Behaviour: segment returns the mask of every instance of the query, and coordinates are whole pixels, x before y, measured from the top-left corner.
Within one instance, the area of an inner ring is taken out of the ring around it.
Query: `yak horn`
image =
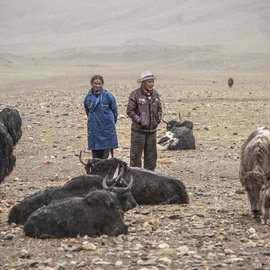
[[[117,177],[119,173],[119,164],[118,162],[117,167],[113,176],[113,179],[117,178]]]
[[[122,167],[118,176],[115,180],[115,183],[119,183],[122,181],[120,180],[119,182],[120,177],[121,179],[124,173],[124,169]]]
[[[102,184],[103,188],[106,189],[108,188],[107,183],[109,177],[107,174],[106,177],[103,179]]]
[[[181,119],[181,113],[178,114],[179,122],[181,123],[182,122]]]
[[[134,180],[133,175],[131,175],[131,179],[128,185],[125,189],[126,190],[130,190],[133,184]]]
[[[161,119],[164,123],[168,124],[169,123],[164,120],[164,116],[167,114],[163,114]]]
[[[115,157],[113,155],[113,149],[109,149],[109,154],[108,159]]]
[[[82,164],[86,166],[88,164],[84,162],[83,163],[82,156],[82,150],[81,150],[79,155],[79,159]]]

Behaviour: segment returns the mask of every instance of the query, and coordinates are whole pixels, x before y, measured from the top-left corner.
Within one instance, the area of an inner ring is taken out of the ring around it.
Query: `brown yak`
[[[262,212],[263,197],[263,190],[267,181],[266,173],[270,166],[270,132],[266,127],[261,127],[252,132],[242,146],[241,151],[241,159],[239,175],[241,184],[245,187],[250,204],[252,216],[255,218],[259,218]]]

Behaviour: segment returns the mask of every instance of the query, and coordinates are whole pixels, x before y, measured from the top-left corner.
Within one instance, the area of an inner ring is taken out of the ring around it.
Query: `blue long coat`
[[[88,129],[88,150],[98,150],[113,149],[118,147],[118,143],[115,125],[117,121],[118,111],[116,101],[113,95],[103,88],[96,97],[93,93],[91,88],[84,100],[84,106],[88,119],[87,125]]]

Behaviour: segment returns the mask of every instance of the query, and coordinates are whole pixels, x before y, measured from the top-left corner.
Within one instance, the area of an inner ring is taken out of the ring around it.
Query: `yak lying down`
[[[90,236],[99,236],[103,234],[112,235],[127,234],[128,230],[127,226],[124,222],[123,217],[123,211],[122,211],[118,201],[117,195],[113,192],[102,190],[98,190],[89,193],[86,197],[73,197],[51,202],[49,205],[41,207],[30,215],[24,225],[25,236],[40,238],[53,238],[74,237],[87,235]]]
[[[196,149],[195,138],[193,132],[193,123],[190,121],[186,120],[182,122],[178,122],[176,121],[173,120],[166,122],[166,127],[167,131],[165,135],[166,136],[161,137],[158,142],[159,148],[162,150],[183,150]]]
[[[100,160],[92,159],[87,162],[83,162],[80,154],[80,161],[85,165],[86,173],[89,174],[95,174],[103,176],[107,175],[111,176],[119,164],[123,172],[122,182],[118,182],[118,185],[125,186],[128,182],[131,176],[133,176],[134,181],[131,188],[131,192],[135,200],[139,205],[171,204],[187,204],[189,201],[188,196],[185,185],[182,181],[169,176],[164,175],[159,173],[148,170],[142,168],[130,167],[126,163],[119,159],[115,158],[106,159]]]
[[[108,185],[113,185],[115,174],[110,181],[97,175],[93,176],[87,175],[81,175],[73,178],[62,186],[52,187],[46,188],[27,197],[12,207],[9,213],[8,220],[9,224],[13,222],[19,224],[24,224],[24,223],[32,212],[45,205],[48,205],[51,201],[55,200],[59,200],[71,197],[85,197],[88,193],[97,189],[105,189],[112,192],[116,193],[119,199],[119,202],[123,210],[126,211],[133,208],[137,205],[130,191],[132,183],[126,188],[119,188],[112,186],[106,186]]]

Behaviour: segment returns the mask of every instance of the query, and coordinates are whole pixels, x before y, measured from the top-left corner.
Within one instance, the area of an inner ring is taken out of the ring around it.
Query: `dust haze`
[[[31,0],[20,1],[10,0],[0,2],[0,70],[0,90],[12,90],[29,86],[42,84],[48,80],[51,87],[56,86],[66,87],[58,81],[64,79],[70,87],[74,87],[79,81],[88,80],[89,74],[101,73],[105,76],[118,79],[130,76],[135,79],[142,70],[151,70],[159,76],[170,74],[176,75],[186,73],[212,73],[230,75],[241,73],[268,73],[270,69],[270,4],[268,0],[254,1],[236,1],[231,0],[220,2],[211,0],[203,1],[188,0],[184,1],[174,0],[163,1],[159,0],[136,1],[132,0],[127,2],[123,0],[110,1],[106,0],[94,1],[57,0],[59,1]]]

